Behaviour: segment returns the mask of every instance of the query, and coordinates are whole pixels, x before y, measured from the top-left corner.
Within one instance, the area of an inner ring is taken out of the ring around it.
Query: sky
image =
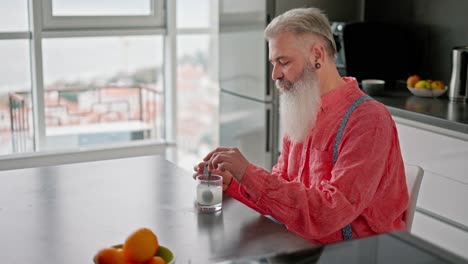
[[[53,5],[55,10],[54,15],[82,15],[83,13],[89,15],[149,15],[150,1],[148,0],[93,0],[82,0],[78,1],[74,0],[52,0]]]
[[[44,39],[43,44],[44,77],[46,84],[60,79],[71,80],[76,79],[77,74],[84,78],[91,78],[96,75],[111,74],[120,71],[133,71],[138,68],[158,65],[162,65],[163,38],[159,36],[133,36],[129,37],[104,37],[82,38]],[[0,61],[5,62],[0,64],[0,90],[12,90],[21,87],[29,87],[30,82],[29,57],[29,40],[0,40]],[[144,13],[149,5],[150,0],[53,0],[53,3],[61,14],[103,10],[111,4],[115,12],[122,12],[122,10],[131,10],[132,14]],[[27,0],[0,0],[0,32],[28,32]],[[177,21],[179,28],[186,27],[205,27],[209,25],[209,2],[214,0],[177,0]],[[209,39],[207,35],[183,37],[178,43],[178,55],[192,54],[198,50],[208,52],[209,46]]]

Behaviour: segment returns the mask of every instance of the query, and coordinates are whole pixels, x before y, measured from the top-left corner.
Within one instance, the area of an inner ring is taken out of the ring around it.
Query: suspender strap
[[[338,149],[342,139],[345,127],[347,123],[350,116],[355,109],[364,102],[366,101],[373,100],[371,97],[367,96],[363,96],[355,100],[352,105],[348,108],[341,121],[336,135],[335,140],[333,147],[333,166],[334,166],[338,158]],[[348,240],[352,239],[352,229],[351,224],[347,224],[342,230],[343,240]]]
[[[356,100],[353,103],[347,110],[343,117],[339,126],[338,131],[336,135],[334,144],[333,149],[333,164],[334,166],[336,162],[338,157],[338,149],[341,142],[345,127],[352,112],[361,104],[366,101],[373,100],[371,97],[367,96],[364,96],[360,97]]]

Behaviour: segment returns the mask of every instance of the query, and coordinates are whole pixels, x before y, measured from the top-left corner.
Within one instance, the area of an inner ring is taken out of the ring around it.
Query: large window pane
[[[29,1],[23,0],[1,0],[0,5],[0,32],[27,31],[29,27],[28,24],[28,9],[27,2]]]
[[[221,13],[225,14],[229,14],[229,13],[238,15],[244,13],[248,13],[265,12],[266,5],[265,0],[258,0],[254,1],[248,0],[238,0],[234,1],[228,0],[220,0],[220,9]]]
[[[47,148],[67,148],[86,145],[105,144],[152,138],[153,139],[162,138],[163,120],[163,74],[162,70],[163,54],[162,36],[138,36],[134,37],[105,37],[85,38],[43,39],[43,48],[45,95],[44,93]]]
[[[177,0],[177,24],[178,28],[206,28],[210,26],[211,12],[211,2],[216,0],[195,0],[197,1],[189,0]]]
[[[151,0],[83,0],[79,1],[75,0],[52,0],[52,12],[54,16],[97,16],[142,15],[151,15]]]
[[[0,57],[4,63],[0,63],[0,155],[9,154],[13,152],[24,152],[33,151],[33,130],[32,109],[30,93],[31,89],[29,53],[29,40],[2,40],[0,43]]]
[[[178,35],[178,85],[177,90],[178,100],[177,104],[178,108],[177,132],[178,140],[177,144],[178,148],[178,164],[183,167],[190,168],[212,149],[218,144],[218,106],[219,96],[218,87],[215,81],[216,71],[213,67],[214,62],[217,58],[212,40],[209,35]]]

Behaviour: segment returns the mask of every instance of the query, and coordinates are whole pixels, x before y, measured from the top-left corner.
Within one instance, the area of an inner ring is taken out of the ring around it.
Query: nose
[[[283,75],[279,67],[276,66],[278,65],[274,65],[273,67],[272,74],[272,79],[276,81],[276,80],[284,78],[283,77]]]

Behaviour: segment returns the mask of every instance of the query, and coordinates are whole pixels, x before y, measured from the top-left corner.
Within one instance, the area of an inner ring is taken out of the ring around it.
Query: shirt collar
[[[321,96],[321,108],[322,110],[327,108],[332,105],[335,105],[340,99],[341,98],[346,97],[351,93],[352,93],[354,89],[349,89],[354,87],[354,88],[358,87],[358,85],[357,80],[353,77],[342,77],[342,79],[346,82],[343,85]]]

